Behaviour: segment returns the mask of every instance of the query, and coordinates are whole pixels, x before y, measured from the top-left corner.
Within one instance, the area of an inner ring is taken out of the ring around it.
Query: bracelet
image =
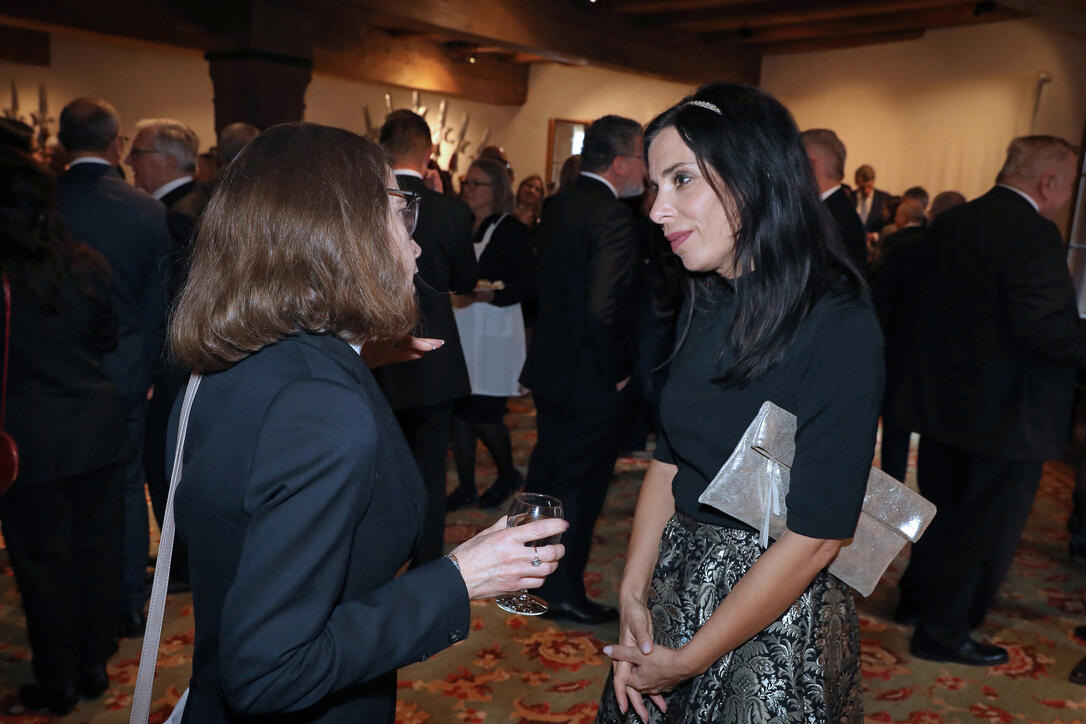
[[[459,562],[457,558],[454,554],[450,552],[444,556],[447,559],[452,563],[458,572],[461,571]]]

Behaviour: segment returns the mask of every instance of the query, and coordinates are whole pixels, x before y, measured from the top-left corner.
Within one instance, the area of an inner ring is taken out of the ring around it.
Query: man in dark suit
[[[881,469],[898,480],[905,480],[911,429],[899,423],[900,415],[892,403],[907,372],[914,337],[915,293],[918,278],[925,270],[913,268],[925,235],[925,204],[918,199],[909,198],[902,201],[896,212],[895,225],[899,230],[883,239],[879,246],[879,255],[871,270],[871,293],[883,329],[885,345],[886,381],[882,411]]]
[[[866,236],[861,222],[842,182],[847,149],[834,132],[828,129],[808,129],[801,134],[811,167],[823,201],[834,220],[842,244],[859,271],[865,274],[868,268]]]
[[[189,264],[197,220],[208,200],[207,190],[194,180],[199,146],[199,138],[187,125],[173,119],[147,119],[136,124],[137,132],[125,161],[132,168],[134,184],[165,204],[171,244],[167,283],[168,308],[172,307],[183,284]],[[166,429],[175,398],[188,376],[188,371],[164,356],[155,370],[153,396],[148,404],[144,456],[144,466],[153,510],[160,526],[163,522],[169,487],[166,459]],[[175,545],[170,573],[171,591],[187,589],[187,549],[179,542]]]
[[[421,472],[427,490],[428,510],[413,565],[420,565],[443,555],[446,487],[446,458],[450,435],[453,401],[472,392],[451,304],[450,292],[465,293],[473,291],[478,277],[471,232],[471,212],[463,202],[429,190],[422,180],[432,150],[431,133],[423,118],[405,109],[390,113],[380,131],[380,143],[391,155],[398,186],[420,196],[420,212],[413,238],[423,251],[417,261],[416,289],[419,297],[420,322],[413,336],[445,340],[445,344],[415,360],[382,366],[374,372],[395,413]]]
[[[632,212],[619,198],[639,195],[643,186],[644,167],[640,126],[633,120],[607,115],[591,125],[585,135],[580,176],[545,208],[537,232],[539,252],[539,314],[521,381],[531,389],[537,409],[538,442],[531,458],[526,490],[560,497],[570,527],[563,539],[567,551],[564,562],[541,590],[553,615],[584,623],[598,623],[618,618],[615,609],[588,600],[583,581],[594,526],[611,479],[621,439],[624,390],[633,369],[633,325],[638,306],[630,298],[638,273],[639,236]]]
[[[884,226],[892,220],[884,217],[884,210],[892,195],[887,192],[875,188],[875,171],[872,166],[865,164],[857,168],[854,177],[856,187],[853,194],[853,200],[856,211],[862,222],[866,233],[871,234],[879,234]]]
[[[1076,368],[1086,367],[1086,335],[1078,325],[1075,295],[1066,263],[1066,250],[1053,219],[1069,199],[1076,175],[1076,150],[1064,140],[1044,135],[1014,139],[995,187],[981,198],[945,212],[931,226],[922,266],[928,272],[920,279],[914,352],[901,397],[912,417],[912,429],[921,433],[918,467],[919,491],[939,507],[937,516],[914,550],[901,584],[902,598],[897,617],[918,622],[909,650],[922,659],[994,666],[1009,660],[1005,649],[972,639],[969,632],[983,620],[1008,569],[1039,484],[1044,460],[1060,456],[1067,438]]]
[[[82,98],[69,103],[61,113],[59,139],[73,158],[67,171],[59,178],[62,216],[74,237],[100,251],[114,271],[112,298],[117,313],[120,335],[118,346],[104,358],[105,369],[119,391],[128,418],[131,452],[125,471],[121,634],[130,636],[142,634],[144,622],[143,609],[147,593],[145,575],[149,545],[149,531],[142,454],[148,394],[152,387],[152,374],[163,353],[166,304],[166,267],[170,244],[164,204],[123,182],[115,167],[124,152],[119,117],[111,105],[98,99]]]

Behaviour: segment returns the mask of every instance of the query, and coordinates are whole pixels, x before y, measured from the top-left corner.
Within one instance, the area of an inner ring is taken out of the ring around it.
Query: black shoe
[[[44,685],[35,683],[20,687],[18,693],[21,704],[26,708],[32,710],[47,710],[58,716],[65,716],[73,710],[79,699],[79,695],[74,685]]]
[[[1072,683],[1079,685],[1086,685],[1086,656],[1074,666],[1069,675],[1068,680]]]
[[[969,637],[959,647],[952,648],[930,638],[920,630],[916,630],[911,640],[909,650],[913,656],[930,661],[958,663],[975,666],[994,666],[1006,663],[1010,659],[1005,648],[983,643]]]
[[[1074,635],[1081,640],[1086,641],[1086,625],[1079,625],[1074,630]]]
[[[120,618],[118,630],[118,635],[123,638],[138,638],[143,636],[146,625],[146,619],[142,611],[122,613]]]
[[[468,506],[473,505],[478,502],[478,494],[474,488],[466,489],[463,487],[459,487],[446,497],[446,512],[452,512]]]
[[[523,475],[518,472],[515,477],[505,480],[498,480],[486,491],[480,496],[479,501],[480,506],[486,508],[493,508],[501,505],[523,485],[524,481]]]
[[[562,619],[587,624],[600,624],[618,620],[618,612],[616,608],[594,602],[585,598],[578,602],[562,601],[548,602],[549,611],[542,616],[552,619]]]
[[[79,691],[82,696],[89,700],[97,700],[109,687],[109,680],[105,665],[83,672],[80,678],[79,685]]]

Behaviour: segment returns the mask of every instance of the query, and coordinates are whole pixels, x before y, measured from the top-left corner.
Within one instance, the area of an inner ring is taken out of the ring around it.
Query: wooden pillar
[[[305,92],[311,78],[313,63],[312,59],[245,48],[236,50],[214,51],[205,54],[214,90],[215,128],[216,134],[229,124],[236,122],[246,122],[263,129],[278,123],[303,120],[305,108]]]

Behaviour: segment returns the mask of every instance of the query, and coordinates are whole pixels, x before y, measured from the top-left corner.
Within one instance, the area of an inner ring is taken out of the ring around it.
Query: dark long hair
[[[740,274],[735,283],[738,308],[728,339],[736,352],[733,364],[713,381],[719,384],[742,386],[777,365],[788,351],[802,322],[821,296],[833,288],[863,290],[864,281],[846,254],[835,227],[821,200],[797,127],[788,110],[770,95],[751,86],[712,82],[650,121],[643,138],[646,156],[653,139],[665,128],[674,128],[694,154],[700,168],[724,206],[735,230],[734,263]],[[683,345],[695,304],[725,280],[715,273],[691,275],[690,287],[692,299],[676,347]]]
[[[69,266],[65,246],[61,243],[63,232],[57,209],[58,192],[56,181],[26,154],[10,148],[2,148],[0,152],[0,267],[12,277],[12,282],[25,284],[44,310],[52,308],[58,289],[65,280]]]

